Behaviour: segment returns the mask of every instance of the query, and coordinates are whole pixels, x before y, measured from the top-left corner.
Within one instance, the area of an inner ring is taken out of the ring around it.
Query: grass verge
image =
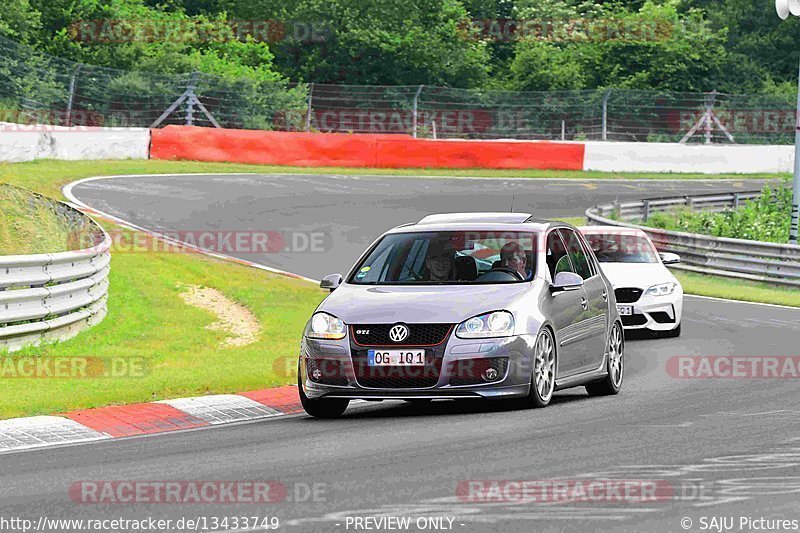
[[[0,418],[51,413],[80,408],[149,401],[214,393],[237,392],[287,384],[293,382],[299,341],[305,322],[326,293],[307,282],[192,253],[125,252],[113,254],[107,316],[101,323],[71,340],[42,347],[29,348],[0,359],[0,378],[4,398],[0,405]],[[180,296],[186,285],[213,287],[251,311],[262,328],[255,343],[238,347],[220,347],[227,335],[222,331],[205,329],[219,318],[206,311],[186,304]],[[86,358],[102,360],[106,368],[116,365],[123,375],[115,377],[40,379],[11,377],[25,356],[37,357]],[[145,369],[128,376],[128,369],[134,364]]]
[[[732,279],[684,271],[672,270],[673,274],[678,278],[686,294],[690,294],[744,301],[782,305],[796,307],[800,307],[800,290],[781,287],[766,283]]]
[[[68,218],[58,213],[52,204],[22,189],[0,185],[0,255],[19,255],[53,253],[67,251],[69,247],[70,228]]]

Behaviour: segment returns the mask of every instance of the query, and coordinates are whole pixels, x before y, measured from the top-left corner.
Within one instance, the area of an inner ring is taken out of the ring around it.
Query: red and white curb
[[[302,412],[297,387],[287,386],[235,394],[213,395],[137,404],[114,406],[67,412],[57,416],[38,416],[0,421],[0,453],[145,435],[190,429],[283,416]]]

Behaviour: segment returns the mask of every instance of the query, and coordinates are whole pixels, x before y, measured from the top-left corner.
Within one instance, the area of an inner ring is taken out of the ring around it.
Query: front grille
[[[310,380],[316,383],[325,385],[342,386],[348,386],[348,381],[346,371],[347,366],[344,361],[332,359],[320,359],[306,358],[307,368],[307,374]],[[319,369],[323,373],[320,379],[312,379],[312,373],[315,369]]]
[[[633,326],[644,325],[647,321],[647,316],[640,314],[636,314],[632,315],[621,315],[623,326]]]
[[[450,366],[450,376],[449,383],[453,386],[460,386],[500,382],[505,376],[508,365],[508,358],[504,357],[498,358],[485,358],[461,360],[453,362]],[[489,368],[495,368],[498,372],[498,378],[492,382],[488,382],[483,379],[482,374]]]
[[[389,331],[396,324],[363,324],[351,326],[351,334],[356,344],[363,346],[432,346],[440,344],[446,340],[452,328],[452,324],[406,324],[409,330],[408,338],[398,344],[389,339]]]
[[[439,378],[443,356],[443,350],[426,350],[425,366],[385,366],[377,367],[368,365],[367,356],[368,349],[360,348],[353,348],[351,352],[353,359],[354,371],[358,382],[361,386],[371,388],[425,388],[435,386]]]
[[[640,298],[643,292],[643,290],[639,288],[618,288],[614,290],[617,303],[632,303],[637,302]]]
[[[396,324],[368,324],[351,326],[351,353],[354,374],[359,385],[366,388],[399,389],[430,388],[436,385],[440,376],[446,343],[452,330],[452,324],[406,324],[409,329],[409,337],[403,343],[392,343],[389,338],[389,330]],[[368,365],[368,349],[401,347],[402,346],[425,346],[425,366],[392,366],[372,367]]]

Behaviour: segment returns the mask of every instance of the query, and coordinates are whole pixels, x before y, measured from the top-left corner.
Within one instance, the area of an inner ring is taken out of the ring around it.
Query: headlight
[[[677,286],[677,284],[673,282],[656,285],[649,288],[645,291],[645,295],[654,296],[663,296],[672,294]]]
[[[514,327],[514,322],[513,315],[507,311],[496,311],[471,318],[459,325],[456,330],[456,337],[465,339],[474,338],[508,337],[512,335]]]
[[[344,338],[346,334],[346,326],[342,320],[324,312],[320,312],[313,315],[306,335],[310,338],[339,340]]]

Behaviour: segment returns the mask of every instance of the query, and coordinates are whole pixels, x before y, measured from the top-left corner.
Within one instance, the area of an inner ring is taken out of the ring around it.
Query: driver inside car
[[[424,277],[428,281],[447,281],[453,279],[455,250],[452,244],[446,239],[432,240],[429,245],[425,262],[427,276]]]
[[[517,242],[512,241],[507,243],[501,248],[500,255],[500,267],[510,269],[519,273],[523,280],[528,277],[528,272],[526,268],[527,258],[523,247]]]

